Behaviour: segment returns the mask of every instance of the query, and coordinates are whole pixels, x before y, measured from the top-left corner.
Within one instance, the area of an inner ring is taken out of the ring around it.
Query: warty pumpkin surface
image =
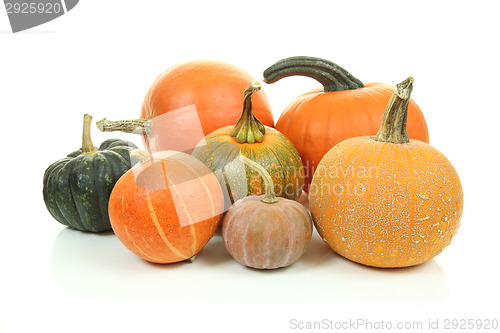
[[[304,190],[308,191],[315,169],[325,154],[339,142],[352,137],[376,134],[381,123],[385,108],[395,89],[393,86],[379,82],[363,83],[337,64],[324,59],[309,57],[290,57],[277,62],[264,71],[265,82],[273,83],[285,77],[297,75],[311,77],[321,83],[323,87],[311,90],[295,98],[285,109],[281,114],[276,124],[275,128],[289,138],[298,150],[305,168],[305,183]],[[420,109],[414,101],[410,100],[408,111],[408,133],[411,138],[429,143],[429,138],[426,121]]]
[[[353,261],[374,267],[403,267],[416,265],[434,258],[451,242],[459,227],[463,209],[463,192],[458,174],[445,156],[427,143],[409,138],[406,132],[407,110],[414,79],[410,78],[400,83],[389,104],[380,130],[375,137],[366,136],[347,139],[333,147],[322,159],[313,178],[309,194],[309,203],[314,222],[319,234],[328,245],[339,254]]]

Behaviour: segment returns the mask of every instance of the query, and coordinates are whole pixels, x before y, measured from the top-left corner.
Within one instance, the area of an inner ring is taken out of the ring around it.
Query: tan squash
[[[298,260],[306,250],[310,241],[312,233],[312,221],[308,211],[299,202],[275,196],[271,177],[263,167],[244,156],[239,156],[240,160],[256,171],[263,177],[265,185],[265,194],[260,196],[251,196],[238,200],[227,213],[223,221],[222,234],[224,245],[232,257],[241,264],[250,267],[260,269],[272,269],[289,266]]]

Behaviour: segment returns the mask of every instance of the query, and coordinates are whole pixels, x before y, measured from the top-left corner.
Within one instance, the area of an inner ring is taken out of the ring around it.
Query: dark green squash
[[[82,142],[82,148],[55,162],[46,169],[43,179],[43,196],[46,207],[52,216],[59,222],[67,226],[84,231],[99,232],[111,230],[108,212],[108,203],[111,192],[116,182],[125,172],[131,168],[130,152],[137,148],[132,142],[116,139],[107,139],[97,148],[92,144],[90,136],[90,127],[92,119],[91,115],[85,114]]]

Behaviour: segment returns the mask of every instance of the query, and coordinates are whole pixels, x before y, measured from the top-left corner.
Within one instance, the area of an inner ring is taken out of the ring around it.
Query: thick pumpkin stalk
[[[255,117],[252,110],[253,108],[251,98],[252,94],[260,90],[261,89],[261,85],[259,81],[253,81],[246,89],[244,92],[243,110],[237,123],[230,133],[232,137],[235,137],[238,143],[248,143],[261,142],[264,140],[265,128],[263,124]]]
[[[142,164],[146,163],[147,162],[153,158],[152,154],[148,152],[141,149],[135,149],[130,152],[130,157],[135,159]]]
[[[96,125],[101,132],[107,132],[120,131],[126,133],[131,133],[149,135],[151,132],[151,120],[141,118],[128,120],[112,121],[108,120],[105,118],[96,122]]]
[[[320,58],[300,56],[284,58],[272,65],[264,71],[264,82],[269,83],[273,83],[285,77],[298,75],[310,77],[316,80],[322,84],[324,88],[324,92],[340,91],[345,90],[351,90],[364,87],[363,83],[340,66],[330,61]]]
[[[382,122],[382,125],[374,139],[377,141],[394,143],[395,144],[401,144],[411,142],[407,132],[407,122],[408,106],[410,101],[410,97],[413,87],[414,78],[410,76],[405,80],[397,85],[395,91],[391,97],[386,108]]]
[[[98,152],[98,151],[93,144],[91,140],[90,132],[92,119],[92,116],[88,114],[85,114],[84,117],[83,131],[82,138],[82,154],[86,154],[93,155]]]
[[[243,163],[248,166],[255,171],[259,173],[259,175],[264,179],[265,194],[263,199],[261,199],[262,202],[270,204],[278,202],[274,190],[274,185],[271,177],[264,167],[242,155],[240,155],[239,160]]]

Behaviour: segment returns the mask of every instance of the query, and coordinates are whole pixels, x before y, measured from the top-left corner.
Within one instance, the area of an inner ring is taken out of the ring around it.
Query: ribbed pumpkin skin
[[[463,208],[463,194],[461,184],[456,171],[446,157],[433,147],[416,139],[404,144],[394,144],[376,141],[369,137],[359,137],[345,140],[330,150],[321,161],[313,178],[309,194],[309,204],[315,225],[320,235],[331,248],[341,255],[353,261],[374,267],[403,267],[415,265],[428,261],[440,253],[451,241],[459,226]]]
[[[116,184],[109,201],[109,211],[112,228],[119,239],[129,250],[145,260],[156,263],[170,263],[182,261],[190,258],[196,254],[206,245],[213,235],[221,219],[223,208],[222,190],[215,176],[205,165],[190,155],[172,151],[154,154],[155,162],[150,161],[136,166],[124,174]]]
[[[81,154],[82,149],[71,153],[66,157],[54,163],[45,170],[43,181],[43,195],[46,206],[51,215],[58,221],[67,226],[84,231],[98,232],[111,230],[108,214],[108,201],[112,190],[115,183],[125,172],[131,168],[130,151],[137,148],[132,142],[115,139],[108,139],[101,144],[96,154]]]
[[[261,202],[263,196],[250,196],[237,201],[225,215],[222,227],[222,235],[225,246],[232,257],[241,264],[250,267],[260,269],[272,269],[289,266],[298,260],[305,252],[309,244],[312,234],[312,221],[308,212],[299,202],[279,198],[277,203],[270,204]]]
[[[384,113],[385,108],[395,89],[392,85],[381,83],[366,83],[364,88],[323,93],[323,88],[318,88],[299,96],[286,107],[276,124],[275,128],[291,140],[299,152],[305,169],[305,183],[304,190],[308,191],[309,185],[312,179],[314,171],[324,155],[336,144],[346,139],[358,136],[375,135],[379,129]],[[408,133],[411,138],[426,142],[430,142],[426,122],[421,111],[412,99],[408,109]]]
[[[243,91],[254,78],[241,68],[221,61],[211,60],[196,60],[178,64],[170,67],[155,80],[147,92],[141,108],[140,117],[146,119],[152,119],[169,112],[191,105],[195,105],[199,119],[183,120],[183,125],[186,135],[200,135],[194,142],[201,140],[204,136],[224,126],[235,125],[241,113]],[[262,91],[253,98],[253,112],[266,126],[274,127],[274,120],[269,101],[267,95]],[[171,149],[171,133],[155,133],[155,141],[150,148],[153,152]],[[197,133],[196,127],[200,122],[204,133]]]
[[[197,145],[192,155],[197,158],[210,168],[217,176],[222,186],[226,186],[230,197],[225,198],[227,209],[236,201],[249,195],[261,195],[264,191],[264,184],[261,176],[255,171],[246,166],[246,178],[236,177],[240,174],[236,169],[242,164],[232,162],[238,159],[240,152],[244,156],[256,162],[265,168],[272,178],[276,195],[282,197],[293,200],[297,200],[301,193],[304,181],[303,166],[297,151],[291,142],[284,135],[270,127],[266,127],[266,132],[263,143],[244,143],[240,144],[229,134],[234,126],[226,126],[211,133]]]

